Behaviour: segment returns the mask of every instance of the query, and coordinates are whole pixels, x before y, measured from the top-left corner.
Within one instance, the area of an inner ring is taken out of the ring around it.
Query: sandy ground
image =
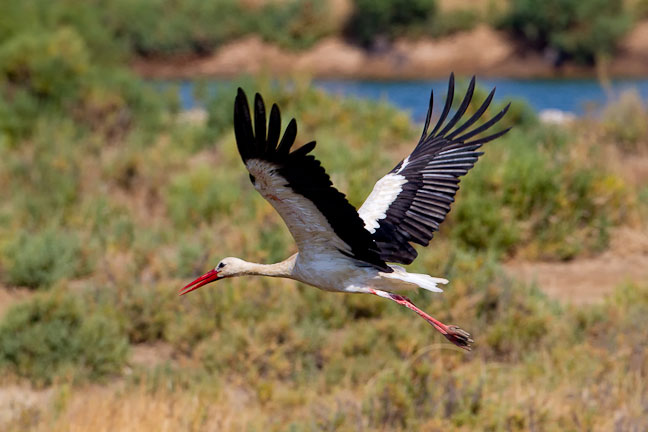
[[[546,294],[560,300],[576,304],[582,304],[598,302],[620,285],[624,283],[648,283],[648,232],[625,227],[617,229],[612,233],[610,248],[602,254],[591,258],[582,258],[566,262],[527,262],[513,261],[504,265],[505,271],[510,275],[523,281],[536,283]]]
[[[568,65],[556,69],[542,54],[523,50],[519,42],[503,32],[481,25],[472,30],[437,39],[397,40],[390,49],[380,53],[370,53],[337,37],[325,38],[309,50],[302,52],[293,52],[265,42],[259,36],[251,36],[225,44],[213,53],[202,57],[182,57],[150,59],[137,59],[131,64],[135,71],[144,77],[167,78],[228,77],[248,74],[292,75],[301,74],[318,77],[342,78],[404,79],[445,77],[452,71],[459,74],[505,77],[522,77],[593,76],[600,73],[600,69]],[[605,73],[615,76],[648,76],[648,20],[638,24],[620,43],[618,54],[606,66]],[[346,13],[342,2],[342,14]]]
[[[6,425],[19,419],[24,419],[25,423],[29,423],[29,418],[33,418],[42,408],[49,405],[52,399],[53,393],[53,388],[37,390],[25,385],[5,385],[0,387],[0,426]]]

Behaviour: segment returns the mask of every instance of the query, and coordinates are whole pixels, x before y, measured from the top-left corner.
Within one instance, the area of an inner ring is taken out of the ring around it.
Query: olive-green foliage
[[[0,41],[5,42],[21,34],[30,34],[33,38],[32,43],[38,40],[42,40],[45,35],[49,35],[55,40],[63,37],[56,34],[69,32],[83,35],[84,46],[90,47],[88,55],[92,56],[92,61],[104,64],[111,64],[122,58],[123,50],[120,44],[115,42],[114,38],[102,15],[107,9],[95,3],[105,3],[98,1],[79,2],[75,0],[62,0],[55,2],[44,0],[4,0],[2,7],[2,14],[0,18]],[[69,49],[78,50],[78,42],[68,37]],[[53,51],[61,50],[61,48],[53,49],[57,45],[52,45]],[[76,62],[76,57],[71,60]]]
[[[648,124],[645,119],[648,115],[648,111],[640,97],[636,92],[625,92],[620,96],[619,100],[607,106],[603,113],[602,123],[608,137],[618,144],[623,150],[631,152],[641,152],[643,149],[648,148],[648,144],[645,139],[648,132]]]
[[[592,63],[597,56],[613,54],[618,41],[630,27],[631,23],[630,15],[626,10],[623,2],[615,0],[594,0],[590,1],[570,0],[513,0],[508,14],[503,21],[503,25],[522,37],[532,46],[538,49],[551,48],[563,57],[569,57],[581,62]]]
[[[450,219],[453,226],[451,235],[462,244],[471,248],[486,249],[507,253],[524,248],[531,257],[567,259],[587,250],[599,250],[605,247],[608,227],[617,217],[618,212],[606,204],[606,199],[625,201],[624,189],[597,174],[597,167],[573,164],[563,158],[565,137],[562,132],[541,126],[532,132],[515,130],[497,142],[488,145],[488,149],[483,159],[462,182],[462,187]],[[603,194],[608,196],[602,200]]]
[[[396,36],[404,34],[409,31],[416,31],[432,24],[437,12],[437,4],[435,0],[354,0],[354,12],[347,25],[347,34],[362,44],[368,46],[382,38],[390,39]]]
[[[450,236],[463,247],[506,254],[521,252],[533,258],[568,259],[586,250],[599,250],[606,246],[608,226],[618,217],[618,211],[605,204],[606,200],[622,201],[628,200],[622,186],[596,173],[598,168],[563,158],[569,136],[566,131],[539,124],[535,113],[522,101],[513,101],[506,115],[497,128],[514,128],[505,136],[484,146],[485,154],[461,183],[461,187],[447,223],[452,226]],[[468,112],[473,112],[486,97],[484,90],[478,87],[475,91],[472,105]],[[501,103],[495,103],[485,112],[484,119],[492,117],[504,107]],[[455,107],[461,103],[459,99],[454,102]],[[611,112],[619,111],[611,107]],[[561,222],[555,223],[557,217]]]
[[[340,24],[334,22],[329,10],[330,4],[327,0],[294,0],[285,2],[269,2],[265,5],[255,14],[247,31],[251,33],[257,33],[266,40],[290,49],[303,49],[308,48],[323,37],[332,33]]]
[[[215,92],[208,99],[206,108],[208,113],[207,128],[209,138],[213,141],[222,137],[225,133],[230,132],[232,127],[233,101],[236,95],[237,87],[233,84],[219,85]],[[253,85],[251,80],[240,80],[240,86],[248,89]]]
[[[30,136],[43,118],[53,118],[62,111],[67,112],[69,118],[91,130],[98,131],[115,140],[130,126],[136,115],[142,126],[147,124],[156,125],[162,100],[153,101],[152,89],[140,86],[128,72],[92,63],[85,42],[74,30],[65,28],[51,33],[20,34],[0,44],[0,136],[6,135],[10,144],[21,138]]]
[[[73,30],[69,28],[62,28],[50,33],[46,32],[39,34],[21,33],[2,44],[0,54],[1,76],[15,85],[45,98],[49,97],[58,100],[73,96],[68,93],[79,91],[78,82],[88,70],[89,66],[88,52],[83,39]]]
[[[48,287],[59,280],[76,276],[83,270],[83,258],[78,238],[74,234],[60,230],[50,229],[36,233],[28,233],[24,232],[17,236],[9,246],[4,254],[5,258],[6,280],[10,285],[23,286],[31,288],[39,288]]]
[[[25,376],[37,383],[48,384],[58,378],[69,376],[76,378],[100,378],[110,374],[119,373],[125,362],[128,349],[127,340],[113,320],[100,313],[91,313],[82,306],[81,302],[70,294],[57,292],[39,295],[10,309],[0,322],[0,368],[7,369],[21,376]]]
[[[41,0],[7,0],[3,5],[3,15],[0,19],[0,40],[5,40],[25,29],[43,29],[43,34],[65,27],[83,35],[95,60],[107,64],[132,54],[147,55],[164,55],[184,53],[204,53],[231,39],[253,33],[288,48],[297,49],[308,47],[320,38],[334,30],[336,26],[329,14],[328,2],[323,0],[294,0],[283,2],[268,2],[259,6],[246,5],[236,0],[216,0],[207,2],[199,0],[184,0],[171,3],[163,0],[117,0],[111,1],[93,0],[81,3],[71,0],[52,2]]]
[[[437,14],[432,24],[427,26],[428,28],[422,31],[434,37],[441,37],[458,32],[470,30],[476,26],[482,19],[479,13],[470,9],[456,9]]]
[[[236,174],[223,169],[216,169],[207,165],[202,165],[192,169],[188,174],[179,174],[171,180],[168,192],[168,206],[171,217],[178,226],[196,225],[202,222],[208,222],[217,214],[226,214],[240,199],[237,187],[226,186],[235,178]]]
[[[648,1],[646,0],[636,0],[632,2],[632,12],[633,12],[636,19],[643,19],[647,17],[648,17]]]
[[[79,3],[71,1],[51,2],[37,0],[17,1],[11,0],[3,4],[3,13],[0,19],[0,136],[12,145],[23,137],[29,137],[44,118],[56,117],[64,110],[70,119],[92,130],[97,130],[114,139],[121,138],[120,134],[131,124],[136,116],[142,124],[155,120],[159,112],[159,100],[153,103],[152,90],[138,84],[126,70],[115,66],[120,58],[120,45],[106,29],[99,12],[86,2]]]

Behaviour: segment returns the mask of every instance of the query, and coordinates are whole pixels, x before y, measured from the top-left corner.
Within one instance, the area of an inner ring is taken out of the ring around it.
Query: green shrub
[[[153,89],[145,86],[128,71],[95,62],[82,36],[69,26],[50,32],[21,33],[0,44],[0,133],[5,133],[12,143],[24,137],[30,137],[43,119],[60,121],[61,114],[111,139],[122,139],[137,117],[143,127],[160,125],[162,107],[169,102],[153,94]],[[76,125],[75,133],[85,131]]]
[[[219,87],[216,93],[208,100],[207,107],[208,118],[207,121],[207,130],[211,141],[221,138],[225,133],[230,131],[233,127],[232,123],[233,103],[236,93],[236,87],[233,85],[226,85],[228,86]],[[247,86],[242,85],[245,89]]]
[[[290,49],[306,49],[323,37],[333,32],[335,26],[329,10],[330,2],[325,0],[293,0],[284,2],[269,2],[253,17],[255,25],[251,26],[250,31],[258,34],[266,40]]]
[[[119,296],[116,305],[123,320],[122,325],[131,343],[141,343],[146,342],[150,343],[165,339],[167,327],[173,319],[174,307],[177,303],[176,293],[166,285],[160,288],[155,287],[129,286],[124,289],[125,293]]]
[[[413,419],[413,402],[410,387],[406,383],[408,378],[397,372],[389,371],[380,375],[374,387],[365,398],[363,406],[365,414],[369,420],[370,424],[378,429],[392,429],[399,428],[408,429],[408,420]]]
[[[560,57],[570,57],[580,62],[592,63],[599,55],[608,55],[613,53],[619,40],[630,27],[631,20],[622,2],[615,0],[594,0],[590,1],[572,0],[514,0],[502,25],[522,37],[532,46],[538,49],[551,48],[557,51]]]
[[[61,28],[53,32],[33,33],[21,33],[0,45],[0,76],[6,80],[13,86],[22,86],[34,94],[44,98],[51,98],[61,101],[74,97],[79,88],[79,82],[88,71],[89,65],[89,55],[84,40],[71,28]]]
[[[369,46],[380,38],[392,38],[410,31],[418,31],[427,25],[431,25],[437,12],[437,0],[354,0],[355,9],[347,27],[347,34],[365,46]]]
[[[527,130],[515,129],[505,137],[485,146],[485,154],[462,182],[458,197],[449,216],[450,235],[460,246],[503,253],[523,252],[530,258],[569,259],[584,251],[597,251],[606,248],[609,227],[624,217],[621,209],[629,203],[623,180],[613,175],[601,175],[600,169],[589,163],[565,158],[565,134],[542,125]]]
[[[168,2],[157,0],[117,0],[97,7],[102,11],[102,19],[111,33],[125,43],[131,53],[143,56],[183,54],[192,53],[205,54],[227,41],[251,33],[255,33],[268,40],[289,48],[298,49],[307,47],[324,35],[330,32],[334,25],[328,15],[328,2],[321,0],[270,2],[257,6],[249,6],[235,0],[216,0],[207,2],[199,0],[183,0],[175,2],[171,6]]]
[[[633,5],[633,9],[632,11],[637,19],[645,19],[648,15],[648,0],[635,0]]]
[[[83,308],[81,302],[70,294],[58,293],[41,295],[12,307],[6,314],[0,324],[0,367],[7,368],[17,374],[28,378],[39,384],[47,384],[59,377],[70,376],[76,378],[87,378],[94,379],[119,372],[125,363],[128,350],[127,340],[115,323],[102,314],[91,314]]]
[[[0,46],[0,131],[4,132],[12,139],[30,135],[39,117],[43,116],[44,112],[59,111],[78,101],[82,85],[87,76],[90,65],[87,50],[83,39],[71,28],[63,28],[52,32],[22,33],[5,41]]]
[[[633,152],[637,152],[644,148],[648,148],[648,144],[646,138],[648,135],[648,124],[646,120],[648,112],[639,94],[635,91],[624,92],[617,101],[607,106],[603,113],[602,122],[605,133],[623,150]]]
[[[470,30],[477,26],[481,19],[480,15],[477,11],[469,9],[457,9],[437,14],[433,24],[427,32],[428,33],[435,37],[443,37],[458,32]]]
[[[456,225],[452,228],[451,235],[458,244],[469,249],[482,250],[509,251],[516,245],[519,240],[518,228],[515,224],[507,223],[506,210],[491,196],[475,193],[468,193],[461,196],[452,213],[452,219]]]
[[[4,252],[4,260],[6,264],[7,282],[12,285],[33,288],[45,288],[62,279],[78,276],[84,269],[84,260],[79,240],[74,234],[60,230],[48,229],[41,232],[30,234],[24,232],[17,236]]]
[[[217,213],[226,213],[235,203],[239,202],[240,195],[240,189],[233,180],[233,173],[223,167],[212,167],[205,165],[200,165],[186,174],[179,174],[172,178],[171,183],[167,191],[167,207],[172,220],[179,226],[185,227],[192,224],[208,223]]]
[[[104,2],[98,1],[77,2],[76,0],[62,0],[55,2],[51,2],[40,0],[4,0],[2,7],[2,14],[0,18],[0,41],[7,41],[23,32],[35,35],[43,33],[55,33],[63,29],[72,30],[83,37],[85,43],[89,49],[93,61],[103,64],[111,64],[123,58],[122,45],[116,41],[110,30],[110,26],[104,25],[110,21],[101,16],[107,11]],[[92,3],[103,3],[98,5]]]

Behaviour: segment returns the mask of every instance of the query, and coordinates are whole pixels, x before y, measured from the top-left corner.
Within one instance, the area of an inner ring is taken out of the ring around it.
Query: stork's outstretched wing
[[[414,151],[391,171],[377,182],[369,196],[358,212],[380,249],[380,256],[384,261],[410,264],[418,254],[410,242],[427,246],[449,211],[459,186],[459,177],[467,173],[482,153],[477,151],[482,145],[505,134],[509,129],[502,130],[479,138],[473,138],[487,131],[503,117],[508,109],[508,105],[495,116],[477,127],[471,129],[487,109],[494,95],[494,89],[473,115],[462,124],[455,128],[465,113],[472,99],[475,83],[474,76],[461,104],[451,119],[445,123],[452,106],[454,93],[454,75],[451,74],[446,102],[440,118],[432,131],[428,134],[433,105],[432,94],[423,132],[420,140]]]
[[[348,256],[370,264],[386,272],[392,271],[380,257],[380,252],[371,234],[367,231],[355,208],[346,200],[345,195],[335,189],[320,162],[309,154],[315,146],[314,140],[291,152],[298,128],[294,119],[290,121],[280,142],[281,123],[279,110],[275,103],[272,107],[266,132],[266,113],[264,103],[260,95],[256,94],[254,102],[254,132],[247,99],[240,88],[235,101],[234,114],[235,135],[239,152],[250,174],[250,178],[257,191],[273,206],[283,219],[296,242],[300,252],[336,250]]]

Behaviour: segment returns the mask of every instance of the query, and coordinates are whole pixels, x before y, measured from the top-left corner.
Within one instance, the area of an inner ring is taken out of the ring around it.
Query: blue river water
[[[648,79],[636,79],[614,80],[604,87],[596,79],[478,79],[477,84],[487,89],[497,87],[495,100],[505,101],[513,99],[522,99],[537,111],[553,109],[580,115],[590,112],[594,112],[619,96],[622,92],[630,90],[636,91],[644,101],[648,101]],[[333,94],[386,101],[411,113],[413,119],[418,120],[424,118],[427,108],[430,89],[434,90],[438,104],[442,101],[447,89],[447,80],[387,81],[352,80],[314,80],[313,85]],[[195,87],[193,81],[183,81],[178,83],[180,102],[184,109],[194,108],[199,105],[193,96]],[[227,81],[211,81],[207,86],[210,92]]]

